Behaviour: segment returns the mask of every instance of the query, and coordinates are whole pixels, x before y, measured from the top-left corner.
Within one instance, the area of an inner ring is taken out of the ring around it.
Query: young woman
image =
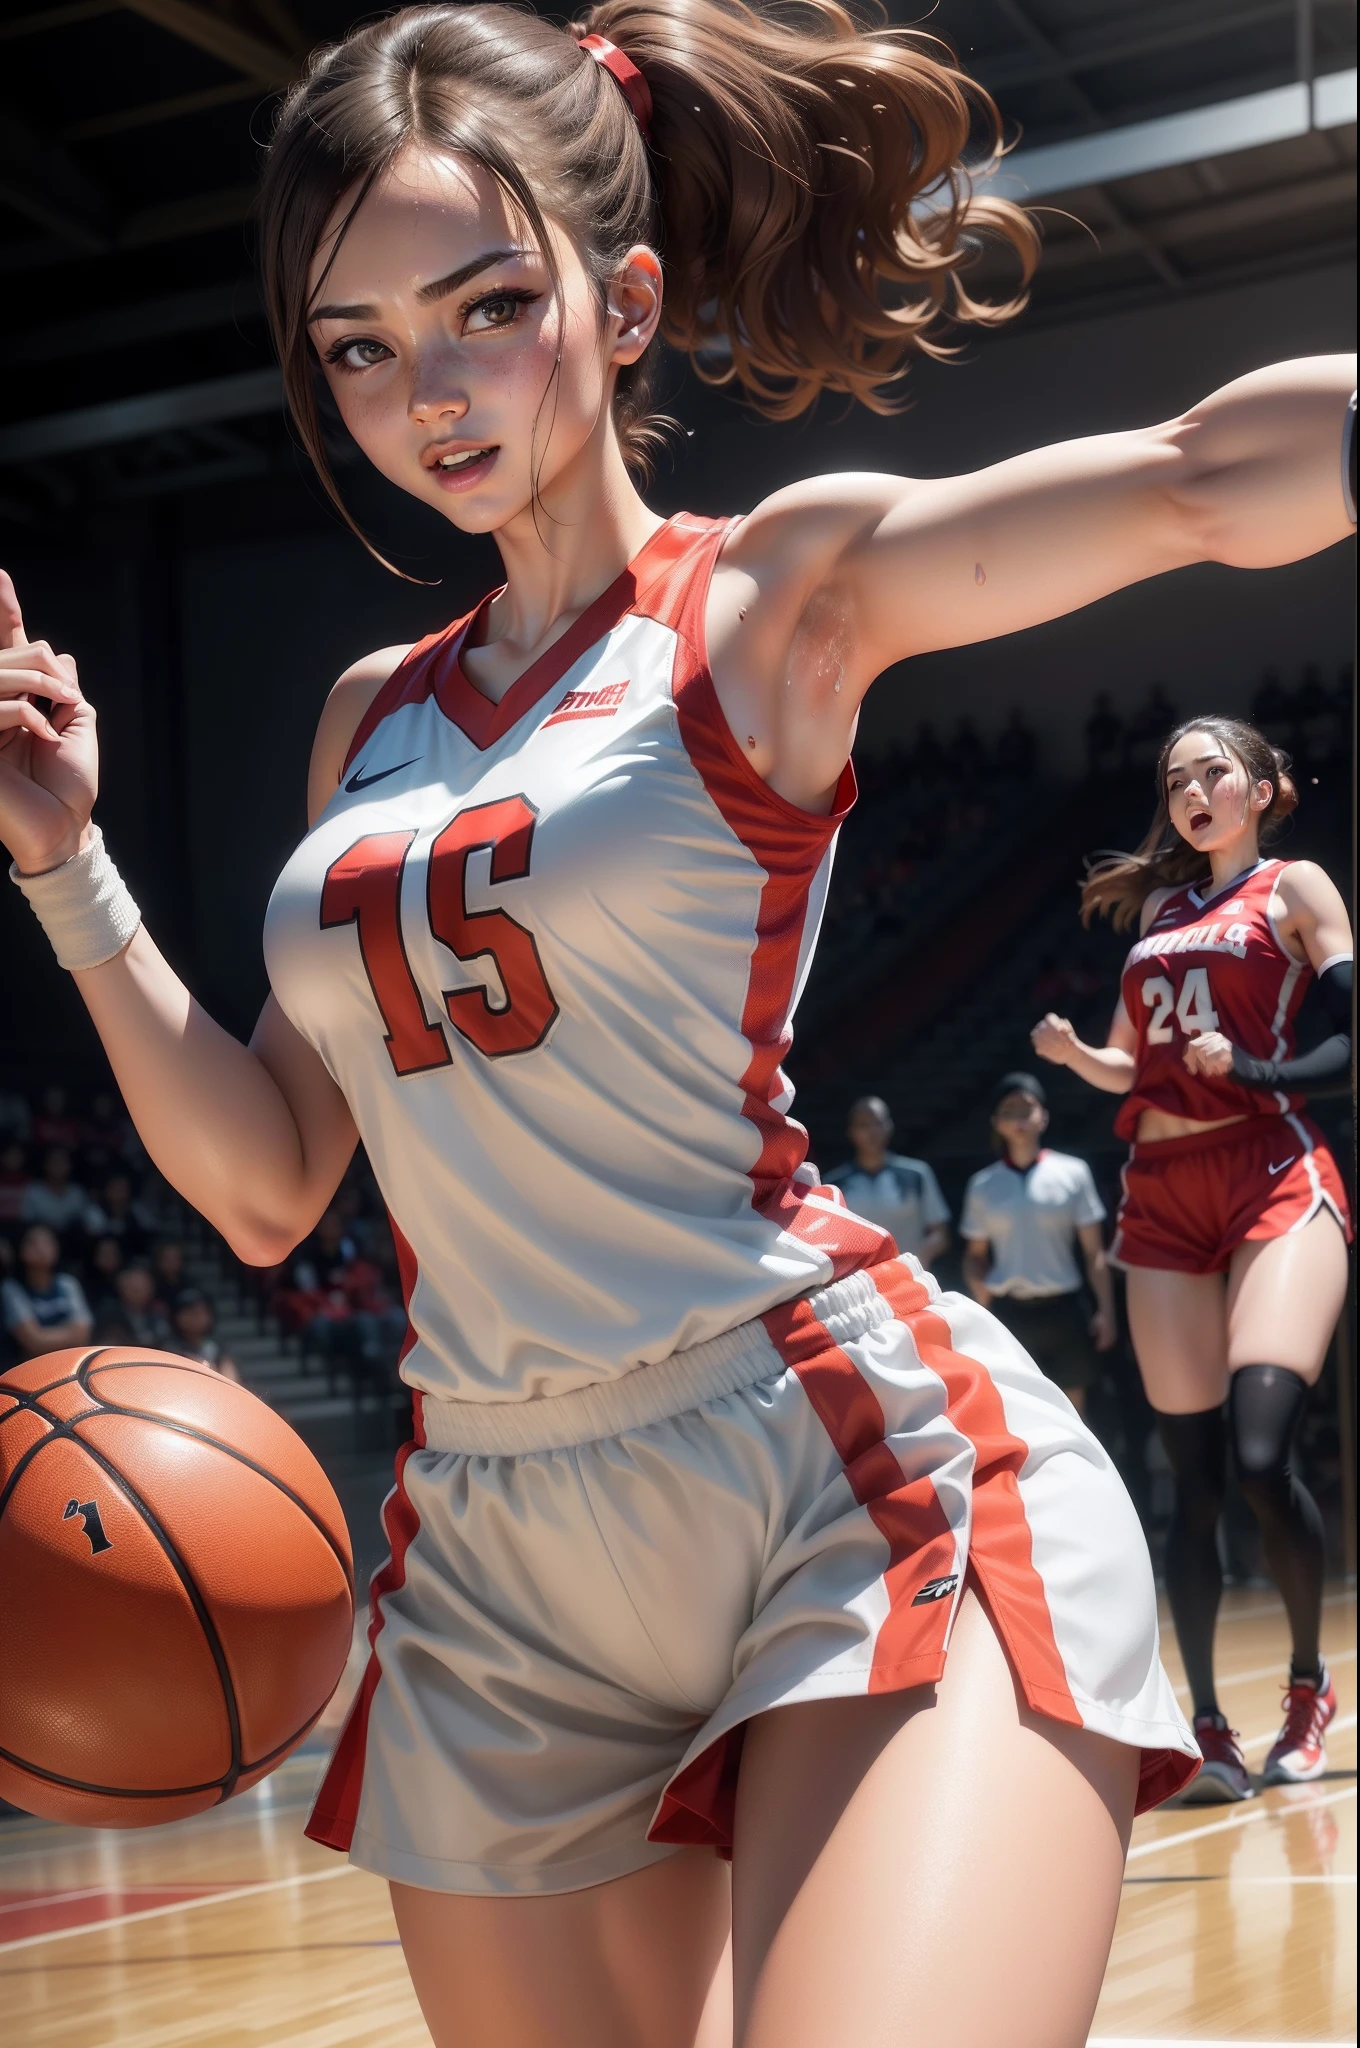
[[[1109,1352],[1118,1341],[1114,1297],[1102,1232],[1106,1211],[1086,1162],[1043,1146],[1049,1115],[1045,1092],[1033,1074],[1011,1071],[996,1083],[991,1123],[999,1159],[968,1179],[960,1228],[965,1243],[964,1278],[972,1297],[994,1312],[1080,1412],[1085,1414],[1086,1390],[1096,1377],[1095,1351]],[[1096,1305],[1093,1315],[1087,1308],[1082,1271]]]
[[[1111,1257],[1127,1270],[1129,1327],[1177,1486],[1166,1559],[1166,1586],[1194,1704],[1194,1727],[1206,1764],[1189,1796],[1217,1802],[1251,1797],[1253,1782],[1214,1692],[1213,1638],[1222,1582],[1216,1536],[1228,1444],[1289,1618],[1293,1648],[1281,1730],[1265,1761],[1266,1784],[1317,1778],[1327,1766],[1323,1735],[1337,1705],[1319,1647],[1324,1551],[1319,1510],[1290,1469],[1291,1444],[1346,1294],[1349,1220],[1344,1186],[1322,1137],[1302,1113],[1305,1090],[1349,1075],[1353,938],[1343,901],[1327,875],[1312,862],[1262,859],[1260,849],[1298,802],[1285,757],[1249,725],[1215,716],[1179,726],[1160,751],[1157,814],[1139,851],[1098,863],[1084,889],[1083,914],[1111,913],[1117,928],[1139,923],[1106,1047],[1084,1046],[1065,1019],[1048,1014],[1033,1032],[1036,1050],[1124,1099],[1115,1128],[1132,1143]],[[1310,977],[1316,976],[1335,1030],[1304,1058],[1293,1057],[1293,1022]]]
[[[272,995],[248,1050],[212,1025],[159,954],[92,827],[94,720],[68,658],[26,643],[11,605],[0,820],[22,886],[78,979],[148,1153],[246,1259],[274,1264],[316,1224],[361,1134],[393,1216],[411,1318],[403,1365],[419,1414],[387,1512],[393,1557],[374,1583],[374,1659],[318,1800],[310,1831],[387,1876],[416,1988],[439,2048],[668,2048],[912,2042],[1072,2048],[1085,2038],[1109,1947],[1132,1813],[1186,1783],[1199,1759],[1157,1661],[1153,1586],[1139,1527],[1106,1457],[1016,1343],[973,1302],[947,1296],[815,1182],[781,1065],[842,816],[858,707],[875,674],[902,656],[1016,629],[1188,560],[1276,563],[1330,545],[1349,531],[1336,468],[1352,368],[1323,358],[1254,373],[1167,425],[1053,448],[948,482],[838,475],[784,490],[741,519],[657,518],[636,490],[659,334],[779,417],[828,388],[884,401],[912,348],[938,348],[940,315],[987,318],[958,280],[979,225],[1029,247],[1021,217],[970,197],[960,155],[991,105],[923,38],[857,29],[831,0],[778,23],[731,0],[608,0],[570,31],[495,5],[411,8],[320,54],[285,107],[265,177],[264,273],[296,423],[324,471],[317,379],[370,461],[462,531],[495,533],[507,579],[467,620],[355,664],[331,693],[312,756],[312,828],[282,875],[268,917]]]

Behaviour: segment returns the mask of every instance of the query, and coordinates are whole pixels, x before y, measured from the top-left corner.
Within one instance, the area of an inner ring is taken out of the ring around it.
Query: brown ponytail
[[[606,283],[630,245],[648,243],[662,254],[667,284],[661,333],[713,384],[735,383],[766,416],[787,420],[807,409],[822,389],[849,394],[880,413],[895,410],[910,357],[948,354],[955,324],[998,324],[1020,311],[1039,250],[1036,229],[1021,208],[974,193],[964,150],[984,167],[1000,152],[1000,118],[988,94],[959,70],[946,46],[918,31],[858,23],[840,0],[793,0],[759,11],[744,0],[603,0],[565,31],[522,9],[496,4],[410,6],[317,53],[283,105],[266,163],[261,203],[261,263],[265,298],[297,432],[340,510],[323,443],[307,325],[309,269],[336,205],[352,194],[351,212],[407,144],[470,156],[495,177],[552,263],[544,216],[560,219],[580,248],[603,307]],[[629,465],[644,476],[660,430],[650,411],[657,350],[617,377],[614,420]],[[1008,243],[1020,261],[1018,293],[995,305],[970,296],[962,276],[987,234]],[[608,38],[641,70],[654,106],[648,145],[619,84],[578,45],[586,33]]]
[[[1166,789],[1167,766],[1173,749],[1190,732],[1204,732],[1241,763],[1253,784],[1266,780],[1273,786],[1270,803],[1259,815],[1259,845],[1270,844],[1298,803],[1298,792],[1289,772],[1290,756],[1273,746],[1256,728],[1244,721],[1214,715],[1187,720],[1170,733],[1160,751],[1155,773],[1158,799],[1153,821],[1142,843],[1133,854],[1111,853],[1092,861],[1081,894],[1081,919],[1087,926],[1097,914],[1108,915],[1116,931],[1133,928],[1150,893],[1161,887],[1179,888],[1209,877],[1209,860],[1183,839],[1170,820]]]

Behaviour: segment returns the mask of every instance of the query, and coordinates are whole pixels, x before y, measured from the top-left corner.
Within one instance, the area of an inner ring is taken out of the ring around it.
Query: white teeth
[[[492,451],[487,448],[462,451],[439,459],[438,466],[446,470],[461,468],[488,455]]]

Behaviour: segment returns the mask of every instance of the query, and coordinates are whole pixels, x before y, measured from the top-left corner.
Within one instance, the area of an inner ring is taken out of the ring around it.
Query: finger
[[[0,569],[0,647],[19,647],[25,644],[22,614],[14,584],[7,571]]]
[[[66,679],[38,669],[9,669],[0,667],[0,698],[30,694],[58,701],[73,703],[80,701],[79,687]]]
[[[21,668],[37,670],[57,681],[70,682],[76,677],[75,665],[71,657],[58,655],[46,641],[31,643],[27,641],[0,651],[0,670],[9,671]]]
[[[0,702],[0,732],[24,730],[36,738],[57,742],[59,734],[33,704],[23,699],[12,701]]]

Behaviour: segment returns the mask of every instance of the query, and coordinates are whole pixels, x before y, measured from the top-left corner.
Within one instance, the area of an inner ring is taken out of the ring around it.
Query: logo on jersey
[[[544,730],[561,723],[575,720],[613,716],[621,707],[630,684],[629,678],[595,689],[570,690],[565,696],[554,714],[545,721]]]
[[[953,1574],[928,1580],[916,1594],[912,1602],[912,1606],[934,1603],[946,1598],[953,1593],[958,1583],[958,1574]]]
[[[422,757],[412,757],[411,759],[365,776],[361,769],[357,769],[344,785],[346,793],[357,793],[411,765]]]
[[[1267,1171],[1269,1176],[1273,1177],[1295,1162],[1297,1155],[1291,1155],[1288,1159],[1277,1164],[1268,1164]]]

